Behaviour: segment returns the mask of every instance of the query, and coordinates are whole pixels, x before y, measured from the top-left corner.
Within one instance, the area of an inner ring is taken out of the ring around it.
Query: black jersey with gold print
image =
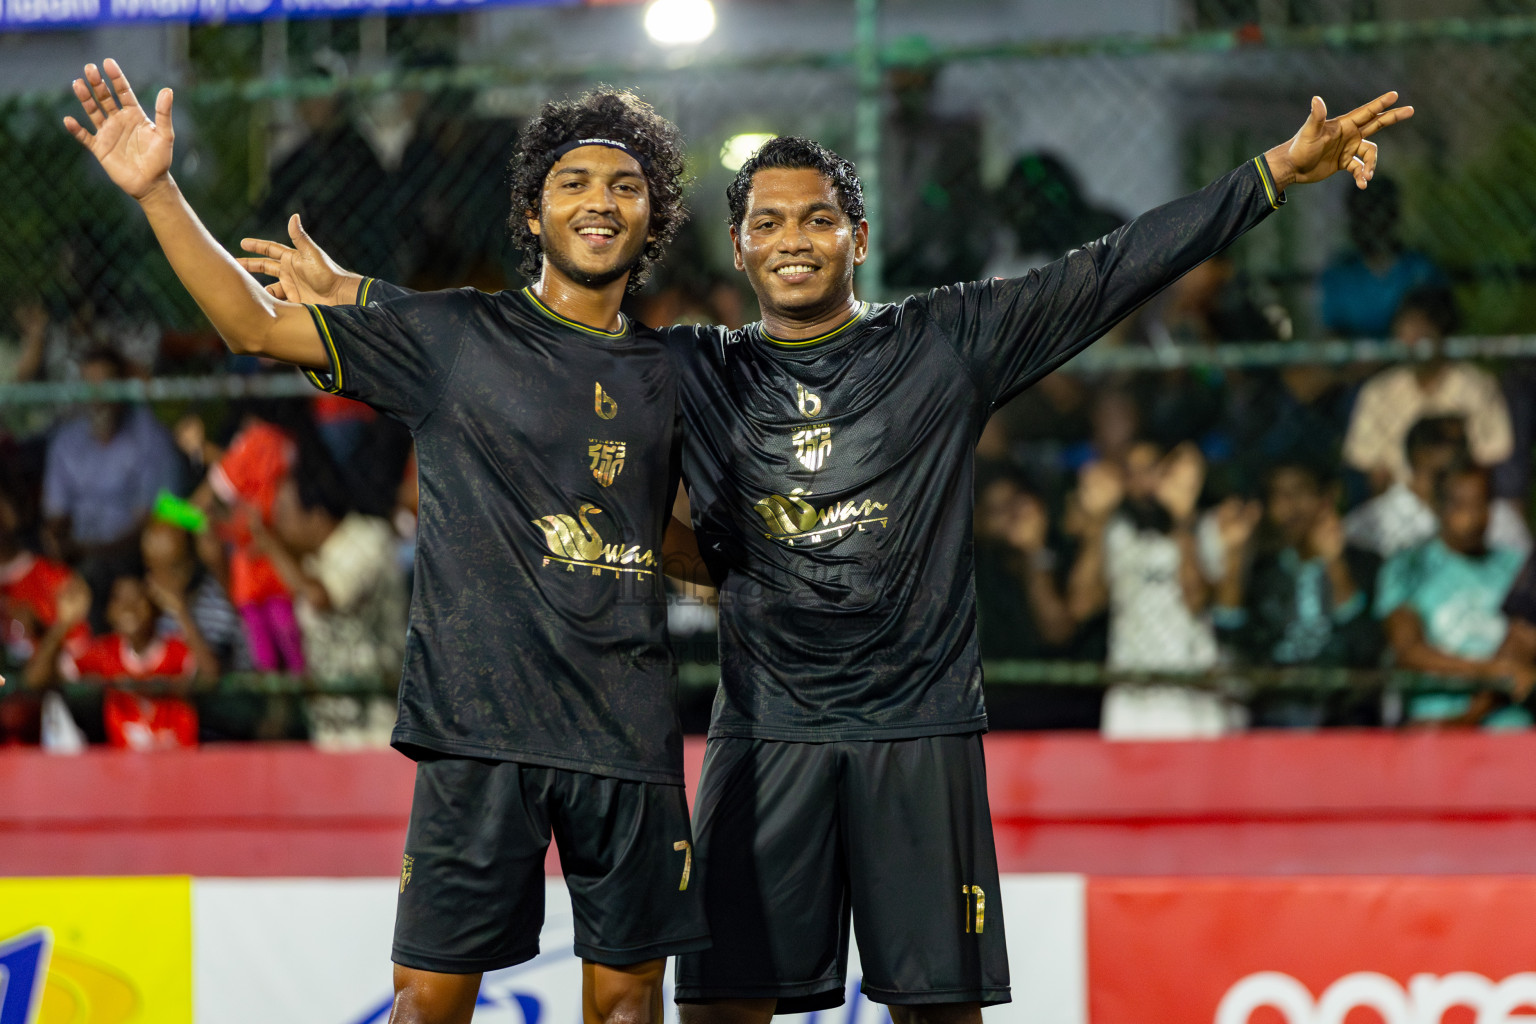
[[[895,304],[865,305],[845,324],[822,337],[799,341],[777,340],[756,324],[736,332],[678,327],[667,334],[679,356],[685,426],[683,469],[701,549],[720,588],[721,677],[710,735],[792,740],[887,739],[976,731],[986,726],[975,618],[972,539],[973,451],[988,417],[1002,404],[1080,351],[1148,298],[1264,218],[1282,201],[1259,158],[1194,194],[1174,201],[1024,277],[945,287]]]
[[[309,375],[317,386],[367,403],[411,427],[417,444],[420,502],[413,599],[394,744],[409,753],[432,752],[515,761],[642,781],[680,783],[682,764],[673,667],[666,640],[660,557],[677,477],[677,375],[661,337],[640,327],[605,333],[558,317],[528,291],[487,295],[471,289],[406,295],[365,282],[359,307],[310,307],[332,360],[329,373]]]

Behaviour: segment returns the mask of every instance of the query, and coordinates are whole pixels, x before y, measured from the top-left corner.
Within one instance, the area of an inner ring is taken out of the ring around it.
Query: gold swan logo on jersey
[[[788,496],[772,495],[755,503],[754,509],[763,519],[772,534],[791,535],[802,533],[814,526],[817,520],[817,510],[799,496],[810,493],[795,487]]]
[[[590,567],[594,576],[608,570],[617,574],[634,572],[642,581],[652,576],[659,561],[652,550],[642,550],[638,544],[606,543],[588,518],[604,511],[591,503],[582,503],[575,517],[565,514],[550,514],[531,522],[542,531],[549,553],[542,561],[546,567],[552,562],[564,563],[567,571],[574,571],[577,566]]]
[[[617,416],[618,408],[616,401],[607,395],[599,381],[595,385],[595,412],[601,419],[610,420]]]
[[[532,522],[544,532],[546,543],[552,553],[566,558],[592,562],[603,554],[604,543],[600,535],[587,519],[588,515],[600,514],[603,510],[589,503],[583,503],[576,517],[563,514],[548,515]]]
[[[846,500],[818,509],[803,499],[811,496],[810,492],[796,487],[787,495],[771,495],[756,502],[752,508],[763,520],[769,532],[763,535],[770,539],[785,541],[790,546],[820,543],[824,540],[840,538],[851,530],[863,531],[866,526],[876,524],[887,527],[889,517],[875,514],[889,509],[887,504],[867,499],[860,501]]]

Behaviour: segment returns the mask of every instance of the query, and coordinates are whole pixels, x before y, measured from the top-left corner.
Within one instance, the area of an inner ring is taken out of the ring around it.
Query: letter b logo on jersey
[[[601,419],[610,420],[616,416],[618,409],[616,401],[607,395],[599,382],[595,386],[595,412]]]
[[[797,402],[799,411],[804,418],[814,418],[820,414],[822,407],[822,401],[819,396],[809,391],[802,385],[797,385]]]

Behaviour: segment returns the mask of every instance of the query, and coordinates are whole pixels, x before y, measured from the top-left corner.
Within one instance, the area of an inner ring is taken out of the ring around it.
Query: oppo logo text
[[[1457,972],[1445,975],[1418,974],[1411,977],[1406,987],[1394,979],[1376,972],[1356,972],[1340,978],[1315,999],[1307,987],[1293,977],[1279,972],[1261,972],[1244,977],[1227,991],[1217,1009],[1214,1024],[1249,1024],[1252,1013],[1264,1006],[1277,1011],[1287,1024],[1343,1024],[1353,1009],[1373,1010],[1384,1024],[1441,1024],[1446,1013],[1454,1007],[1470,1008],[1476,1013],[1475,1024],[1536,1024],[1536,977],[1536,972],[1517,973],[1497,982],[1473,972]]]

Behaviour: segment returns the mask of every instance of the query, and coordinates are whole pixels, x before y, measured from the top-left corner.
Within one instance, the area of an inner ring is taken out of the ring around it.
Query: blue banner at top
[[[579,6],[589,0],[0,0],[0,31],[51,28],[71,28],[163,22],[214,23],[286,18],[356,16],[377,13],[441,13],[501,6],[546,5]]]

